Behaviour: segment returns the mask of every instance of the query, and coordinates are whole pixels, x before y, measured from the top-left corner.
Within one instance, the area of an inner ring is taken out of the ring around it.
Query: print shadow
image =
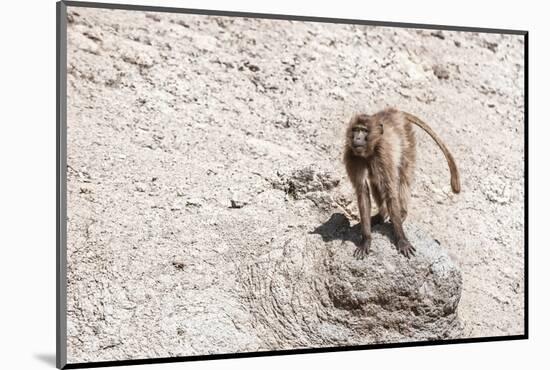
[[[40,354],[35,354],[34,356],[36,359],[49,366],[54,367],[56,366],[56,355],[52,353],[42,353]]]

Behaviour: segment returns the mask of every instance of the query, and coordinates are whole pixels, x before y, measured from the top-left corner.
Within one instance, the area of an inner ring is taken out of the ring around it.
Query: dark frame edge
[[[413,23],[366,20],[309,16],[291,15],[260,13],[249,12],[197,9],[170,7],[143,5],[138,5],[120,4],[96,2],[90,2],[63,0],[65,6],[125,10],[192,14],[201,15],[260,18],[312,22],[365,25],[385,27],[391,27],[453,31],[510,34],[523,35],[528,32],[524,30],[498,29],[447,25],[436,25]]]
[[[523,215],[525,222],[524,227],[523,256],[525,265],[524,278],[524,283],[523,300],[524,298],[523,309],[525,322],[524,327],[525,338],[529,339],[529,247],[529,161],[529,32],[525,32],[523,43],[523,59],[524,63],[523,67],[524,73],[523,89],[524,87],[523,95],[524,103],[523,107],[525,114],[524,120],[525,132],[523,133],[524,145],[524,175],[525,182],[523,185],[525,193],[525,202],[523,210]]]
[[[63,369],[70,369],[89,368],[138,365],[180,362],[187,362],[207,360],[235,359],[240,358],[263,357],[289,355],[341,352],[365,350],[415,347],[439,345],[460,344],[471,344],[485,342],[490,342],[520,340],[528,339],[526,335],[520,335],[458,339],[436,340],[421,341],[417,342],[391,343],[374,344],[354,346],[349,346],[301,349],[237,353],[202,355],[179,357],[155,358],[145,359],[121,360],[67,364]]]
[[[67,363],[67,342],[66,271],[66,242],[67,238],[66,221],[67,200],[66,193],[66,180],[67,160],[66,156],[67,106],[66,72],[67,60],[67,5],[62,1],[56,3],[56,368],[63,369]]]

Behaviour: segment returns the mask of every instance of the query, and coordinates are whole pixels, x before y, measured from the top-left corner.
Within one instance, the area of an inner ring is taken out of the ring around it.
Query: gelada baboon
[[[416,158],[415,140],[412,124],[419,126],[433,138],[446,157],[451,174],[451,188],[454,193],[460,193],[459,174],[453,157],[443,142],[428,125],[413,115],[390,108],[372,115],[362,114],[355,115],[351,120],[347,129],[344,159],[347,173],[355,189],[360,213],[362,238],[361,243],[353,255],[360,260],[369,252],[371,241],[371,224],[383,223],[388,217],[393,225],[398,250],[408,258],[415,253],[415,249],[406,237],[402,225],[407,215],[411,184]],[[378,207],[379,213],[371,218],[371,194]]]

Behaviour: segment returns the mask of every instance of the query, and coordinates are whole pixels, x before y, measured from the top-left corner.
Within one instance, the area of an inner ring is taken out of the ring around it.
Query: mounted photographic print
[[[58,55],[57,86],[57,238],[57,366],[67,368],[379,348],[527,338],[527,32],[338,19],[60,1],[57,6]]]

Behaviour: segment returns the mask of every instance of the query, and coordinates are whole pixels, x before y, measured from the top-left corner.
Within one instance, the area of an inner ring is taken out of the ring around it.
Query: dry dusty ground
[[[523,40],[520,36],[217,17],[74,8],[69,10],[68,45],[68,362],[73,362],[258,350],[288,338],[258,339],[266,331],[248,315],[244,277],[249,267],[268,259],[272,250],[287,251],[283,236],[319,242],[313,231],[341,210],[325,198],[324,188],[314,197],[294,199],[285,181],[296,171],[313,165],[329,174],[341,205],[355,213],[354,197],[346,180],[341,161],[344,126],[355,111],[373,112],[390,105],[414,113],[431,124],[452,150],[461,171],[463,193],[451,195],[446,161],[432,140],[417,128],[418,162],[408,226],[436,240],[461,269],[463,285],[458,311],[464,325],[461,338],[523,334],[524,260],[524,138]],[[375,239],[371,261],[380,257]],[[316,259],[301,258],[303,264]]]

